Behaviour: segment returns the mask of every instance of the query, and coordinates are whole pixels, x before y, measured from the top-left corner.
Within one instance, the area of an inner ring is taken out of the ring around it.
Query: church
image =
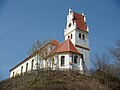
[[[61,43],[54,39],[49,42],[40,48],[41,53],[34,53],[30,55],[24,60],[15,66],[11,69],[10,70],[10,78],[15,76],[17,75],[24,74],[24,73],[33,71],[39,68],[39,69],[43,69],[60,70],[66,70],[70,69],[75,70],[79,70],[81,74],[82,73],[85,72],[90,69],[90,64],[89,51],[90,53],[89,44],[89,29],[86,23],[86,18],[84,14],[83,13],[81,14],[75,12],[70,9],[69,10],[67,17],[67,22],[66,26],[64,30],[64,36],[65,40]],[[47,49],[47,54],[45,51],[46,47]]]

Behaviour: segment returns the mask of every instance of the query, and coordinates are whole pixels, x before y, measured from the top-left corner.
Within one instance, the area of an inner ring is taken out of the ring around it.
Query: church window
[[[78,56],[74,56],[74,63],[76,63],[77,65],[78,60]]]
[[[70,38],[69,34],[68,36],[68,40]]]
[[[72,38],[72,33],[71,35],[71,40]]]
[[[70,23],[68,27],[71,27],[71,23]]]
[[[15,73],[16,72],[13,72],[13,78]]]
[[[64,66],[65,62],[65,56],[61,56],[61,66]]]
[[[50,47],[50,50],[52,50],[52,47]]]
[[[54,58],[52,58],[52,64],[54,64]]]
[[[26,65],[26,73],[28,70],[28,62]]]
[[[85,41],[85,35],[83,33],[82,37]]]
[[[33,70],[34,60],[33,58],[31,65],[31,70]]]
[[[79,38],[81,38],[81,33],[79,33]]]
[[[21,68],[21,75],[23,72],[23,65]]]

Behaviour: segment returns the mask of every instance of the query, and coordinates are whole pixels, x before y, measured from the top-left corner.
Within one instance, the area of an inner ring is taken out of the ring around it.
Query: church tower
[[[90,64],[89,49],[89,30],[86,23],[86,18],[84,14],[82,13],[83,14],[79,14],[75,12],[74,12],[70,9],[69,8],[69,12],[67,16],[67,24],[65,30],[64,28],[64,32],[65,40],[69,39],[67,38],[71,39],[72,42],[78,51],[82,54],[83,54],[83,58],[84,68],[88,70],[90,69],[90,65],[88,64]]]

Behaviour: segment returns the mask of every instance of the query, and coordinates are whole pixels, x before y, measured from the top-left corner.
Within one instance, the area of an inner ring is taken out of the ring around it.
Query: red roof
[[[52,44],[56,46],[60,44],[57,40],[53,39],[51,42]]]
[[[73,16],[74,16],[73,22],[76,21],[77,28],[79,29],[87,32],[87,26],[85,22],[84,21],[84,16],[80,14],[73,12]]]
[[[67,40],[57,46],[51,53],[51,54],[56,53],[67,52],[71,52],[75,53],[80,54],[79,51],[78,51],[70,40],[71,39],[67,39]]]
[[[18,64],[9,71],[11,71],[16,68],[16,67],[20,65],[35,55],[36,53],[35,52],[33,53],[24,60]],[[60,44],[57,40],[53,39],[52,41],[46,44],[46,45],[50,43],[56,46],[58,46]],[[44,47],[45,46],[41,47],[44,48]],[[41,54],[42,54],[42,53],[41,52]]]

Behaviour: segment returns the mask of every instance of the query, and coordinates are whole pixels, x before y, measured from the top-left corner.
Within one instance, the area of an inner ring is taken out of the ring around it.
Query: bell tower
[[[85,66],[83,67],[88,70],[90,69],[90,64],[89,66],[90,62],[89,51],[90,51],[89,46],[89,28],[87,26],[86,22],[86,18],[84,14],[83,13],[81,14],[74,12],[70,9],[69,8],[69,12],[67,16],[67,24],[65,29],[64,30],[64,36],[66,41],[68,38],[71,39],[72,42],[78,51],[82,54],[83,54],[83,62]]]

